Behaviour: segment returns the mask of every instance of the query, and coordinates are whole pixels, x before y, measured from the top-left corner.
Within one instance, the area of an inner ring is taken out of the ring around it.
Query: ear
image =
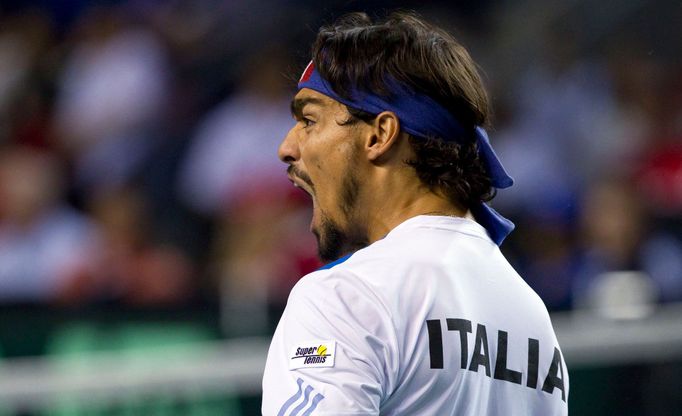
[[[388,153],[394,147],[400,136],[400,123],[398,118],[393,112],[385,111],[377,115],[377,116],[371,123],[371,128],[370,133],[365,143],[365,151],[369,160],[376,161],[380,158]]]

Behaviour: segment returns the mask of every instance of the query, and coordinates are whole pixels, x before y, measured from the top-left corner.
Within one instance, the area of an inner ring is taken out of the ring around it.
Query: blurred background
[[[260,379],[269,340],[291,289],[299,277],[319,267],[314,239],[308,231],[310,209],[307,198],[291,186],[276,155],[277,146],[292,124],[288,104],[318,27],[351,10],[379,14],[398,7],[414,10],[452,32],[471,52],[483,71],[494,109],[494,126],[489,135],[517,186],[499,194],[492,204],[518,224],[502,250],[550,308],[571,376],[570,407],[572,415],[682,415],[682,197],[682,4],[677,0],[600,2],[591,0],[454,1],[314,1],[178,0],[164,1],[4,0],[0,2],[0,416],[58,415],[260,415]]]

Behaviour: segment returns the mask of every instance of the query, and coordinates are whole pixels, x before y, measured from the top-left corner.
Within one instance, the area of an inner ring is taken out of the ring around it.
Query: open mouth
[[[291,164],[287,170],[288,178],[296,188],[300,189],[310,196],[312,199],[313,195],[313,186],[310,180],[305,173],[301,172],[293,166]]]
[[[299,179],[297,178],[292,178],[290,175],[289,180],[291,181],[295,188],[299,189],[312,198],[312,192],[309,188],[309,186]]]
[[[314,188],[309,178],[308,180],[304,179],[305,174],[298,174],[297,170],[291,166],[287,171],[289,180],[291,181],[295,188],[299,189],[305,193],[311,200],[313,205],[312,216],[310,224],[310,230],[315,234],[316,225],[318,221],[317,203],[314,194]]]

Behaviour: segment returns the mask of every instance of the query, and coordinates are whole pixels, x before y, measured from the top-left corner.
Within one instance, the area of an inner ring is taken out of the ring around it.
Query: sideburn
[[[346,219],[347,228],[346,233],[346,240],[347,252],[351,252],[366,247],[369,243],[368,233],[367,228],[363,221],[358,214],[358,200],[360,192],[360,182],[356,173],[349,170],[344,179],[341,192],[341,208]]]

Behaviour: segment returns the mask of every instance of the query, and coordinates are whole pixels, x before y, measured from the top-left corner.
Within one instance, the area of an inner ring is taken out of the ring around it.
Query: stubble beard
[[[357,204],[359,192],[359,181],[354,173],[350,172],[343,181],[341,193],[341,211],[345,217],[346,226],[343,227],[323,212],[320,212],[320,225],[319,230],[313,231],[317,239],[318,245],[318,255],[322,261],[327,262],[336,260],[344,255],[350,254],[369,245],[369,241],[367,229],[357,217]]]

